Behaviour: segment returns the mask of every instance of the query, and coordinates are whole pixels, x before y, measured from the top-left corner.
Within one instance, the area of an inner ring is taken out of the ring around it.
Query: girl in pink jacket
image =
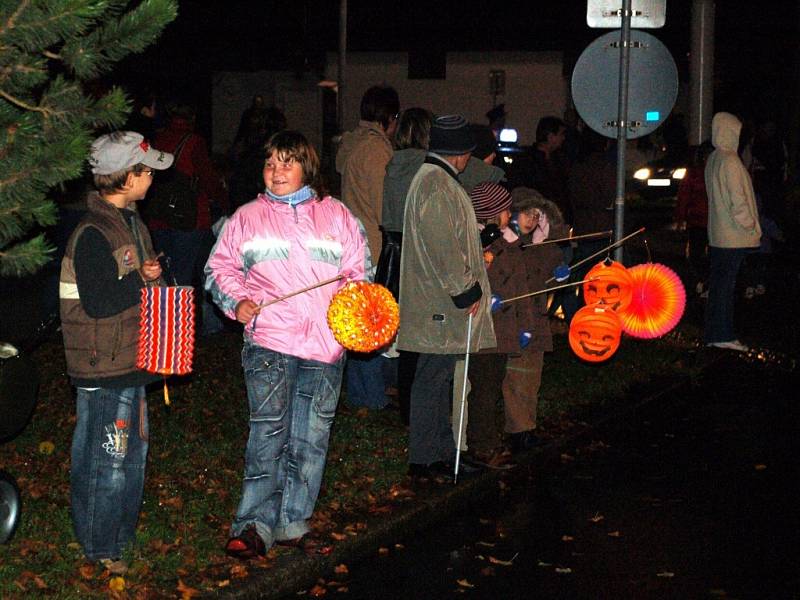
[[[363,227],[342,203],[331,197],[318,197],[319,159],[314,149],[299,132],[281,131],[267,141],[264,173],[266,192],[237,210],[225,225],[206,265],[206,288],[226,315],[244,324],[243,364],[249,404],[250,432],[246,450],[243,493],[226,547],[227,554],[242,559],[263,556],[273,543],[298,547],[307,551],[314,549],[307,522],[316,503],[325,463],[330,431],[339,398],[345,351],[335,340],[325,320],[331,297],[346,280],[364,280],[369,260]],[[266,302],[339,275],[344,279],[266,306]]]

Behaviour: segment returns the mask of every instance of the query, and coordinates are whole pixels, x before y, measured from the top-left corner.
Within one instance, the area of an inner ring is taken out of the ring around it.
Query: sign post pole
[[[617,125],[617,163],[616,194],[614,208],[615,217],[614,240],[619,241],[624,234],[625,181],[626,173],[625,164],[628,121],[628,78],[630,62],[631,16],[631,0],[623,0],[621,15],[622,25],[620,32],[619,95]],[[623,249],[621,245],[615,249],[615,260],[621,263],[623,256]]]

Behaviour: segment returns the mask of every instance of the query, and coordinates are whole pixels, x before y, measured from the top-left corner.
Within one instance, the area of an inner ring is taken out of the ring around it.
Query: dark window
[[[446,53],[444,50],[432,49],[410,50],[408,57],[408,79],[446,79]]]

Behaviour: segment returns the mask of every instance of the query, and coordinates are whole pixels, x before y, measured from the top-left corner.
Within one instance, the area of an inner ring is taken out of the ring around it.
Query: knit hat
[[[476,217],[479,219],[487,219],[495,216],[511,206],[511,194],[504,188],[496,183],[487,181],[480,183],[474,187],[470,195]]]
[[[460,115],[444,115],[436,118],[431,127],[430,136],[429,151],[443,155],[461,155],[471,152],[476,146],[472,133],[466,120]]]
[[[130,131],[119,131],[101,136],[92,143],[89,161],[92,173],[96,175],[106,175],[126,170],[138,164],[142,164],[153,169],[162,170],[169,168],[173,162],[174,158],[172,154],[160,151],[151,147],[141,134]]]
[[[471,124],[470,129],[476,142],[476,146],[473,152],[473,156],[482,160],[497,150],[497,141],[491,128],[487,125],[475,124]]]

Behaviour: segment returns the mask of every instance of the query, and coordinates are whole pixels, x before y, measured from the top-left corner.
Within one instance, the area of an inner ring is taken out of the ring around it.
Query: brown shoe
[[[517,466],[511,462],[511,455],[507,452],[502,451],[502,449],[496,449],[496,450],[485,452],[469,450],[468,455],[469,459],[472,463],[483,466],[490,469],[499,470],[507,470]]]

